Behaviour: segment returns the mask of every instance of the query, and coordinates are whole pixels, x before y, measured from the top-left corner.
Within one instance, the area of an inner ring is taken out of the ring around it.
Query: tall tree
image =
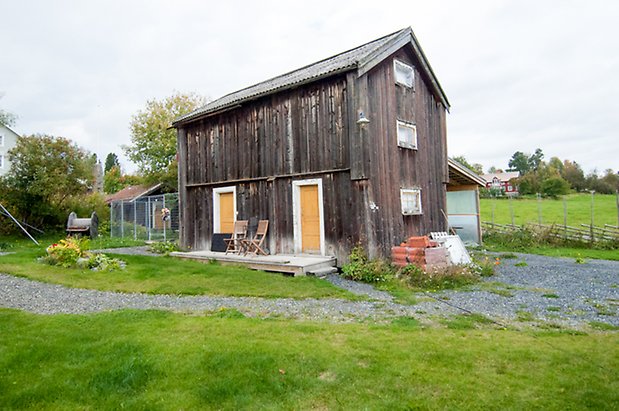
[[[9,126],[9,127],[14,125],[16,121],[17,117],[15,114],[9,112],[2,109],[0,109],[0,125]],[[0,95],[0,98],[2,98],[2,95]]]
[[[111,152],[112,153],[108,153],[105,160],[104,173],[107,173],[112,167],[116,166],[120,167],[120,165],[118,157],[115,153]]]
[[[567,181],[568,181],[572,189],[579,191],[585,190],[586,186],[586,179],[583,170],[577,162],[573,162],[569,160],[564,160],[563,165],[563,169],[560,175]]]
[[[478,163],[472,163],[474,164],[469,163],[465,157],[461,155],[462,156],[457,156],[452,158],[475,173],[479,175],[483,174],[483,165]]]
[[[133,116],[130,126],[131,130],[131,145],[122,147],[129,159],[138,165],[139,171],[149,182],[162,182],[170,190],[177,190],[176,131],[170,128],[173,120],[182,115],[188,113],[205,104],[205,98],[195,94],[183,94],[177,93],[160,101],[152,99],[147,102],[145,109],[140,111]]]
[[[66,217],[67,212],[64,208],[67,201],[73,196],[86,193],[92,188],[93,180],[93,168],[95,159],[82,149],[67,139],[45,135],[33,135],[24,137],[18,137],[16,146],[8,152],[8,156],[11,163],[11,167],[7,175],[2,179],[0,191],[7,201],[22,219],[37,225],[61,223]]]
[[[516,151],[512,156],[508,163],[508,167],[509,167],[508,171],[518,171],[521,175],[525,175],[530,169],[529,157],[521,151]]]

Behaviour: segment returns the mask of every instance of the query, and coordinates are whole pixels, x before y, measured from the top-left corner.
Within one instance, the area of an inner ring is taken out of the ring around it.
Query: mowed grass
[[[567,225],[578,227],[582,224],[591,224],[591,194],[573,194],[565,196],[567,212]],[[492,212],[494,208],[494,223],[501,224],[511,224],[510,202],[507,198],[495,199],[485,199],[480,199],[480,211],[482,221],[493,222]],[[616,226],[618,222],[616,196],[594,194],[594,225],[599,226],[606,224]],[[514,224],[523,225],[529,223],[538,223],[538,200],[534,198],[516,198],[510,201],[514,213]],[[564,224],[564,204],[563,199],[541,199],[541,206],[542,224]]]
[[[598,259],[619,261],[619,250],[607,249],[581,248],[547,245],[535,245],[537,246],[519,248],[516,252],[523,253],[542,255],[553,257],[564,257],[578,259],[585,259]],[[508,246],[487,240],[486,240],[483,245],[492,251],[501,252],[510,252],[515,250]]]
[[[414,320],[400,320],[388,325],[307,323],[290,321],[249,319],[226,311],[218,316],[193,316],[151,311],[124,311],[84,316],[42,316],[9,310],[0,310],[0,400],[2,409],[56,410],[61,409],[387,409],[616,409],[619,404],[619,358],[616,354],[618,339],[617,332],[598,332],[588,335],[574,335],[563,332],[523,332],[489,329],[468,329],[420,328]]]
[[[122,292],[133,292],[153,294],[201,295],[230,296],[247,296],[271,298],[341,298],[356,300],[360,298],[325,281],[312,277],[288,277],[281,274],[256,271],[241,267],[182,260],[171,257],[134,256],[108,254],[126,261],[127,269],[110,272],[97,272],[85,269],[52,266],[38,262],[36,258],[45,255],[45,246],[38,247],[21,242],[9,250],[15,253],[0,256],[0,272],[44,282],[64,285],[69,287]]]

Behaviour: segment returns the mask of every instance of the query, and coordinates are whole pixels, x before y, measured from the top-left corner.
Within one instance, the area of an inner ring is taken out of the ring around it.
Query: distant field
[[[537,224],[539,213],[538,207],[541,208],[541,219],[543,224],[564,224],[564,203],[567,211],[567,225],[576,226],[583,224],[591,224],[591,194],[572,194],[559,199],[541,199],[541,207],[537,199],[532,198],[508,200],[503,198],[499,199],[481,199],[480,204],[482,221],[494,222],[500,224],[511,224],[511,216],[510,207],[513,208],[514,223],[520,225],[532,222]],[[617,207],[615,195],[600,195],[596,194],[593,199],[594,225],[599,226],[606,224],[617,226]]]

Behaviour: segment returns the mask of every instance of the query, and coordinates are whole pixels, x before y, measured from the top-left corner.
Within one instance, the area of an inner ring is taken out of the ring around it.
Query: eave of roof
[[[451,158],[448,158],[448,166],[461,175],[466,179],[470,180],[471,183],[476,184],[480,186],[485,187],[486,183],[486,180],[480,176],[476,174],[460,163],[456,161]]]
[[[421,69],[428,77],[435,95],[439,98],[444,106],[448,109],[450,104],[436,77],[411,28],[409,27],[390,34],[357,47],[303,67],[226,95],[192,112],[178,118],[173,123],[173,127],[235,107],[241,103],[296,87],[356,69],[359,76],[366,73],[390,55],[407,44],[411,44],[412,49],[421,63]]]

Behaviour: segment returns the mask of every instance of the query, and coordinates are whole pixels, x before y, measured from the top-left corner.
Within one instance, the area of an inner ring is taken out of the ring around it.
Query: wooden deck
[[[295,255],[283,255],[279,254],[275,255],[259,256],[249,255],[245,256],[233,254],[226,254],[222,252],[202,251],[194,251],[190,252],[176,252],[170,253],[171,256],[201,261],[216,261],[222,264],[239,265],[258,270],[277,272],[292,274],[296,276],[311,275],[322,275],[338,271],[336,265],[337,261],[335,257],[329,256]]]

